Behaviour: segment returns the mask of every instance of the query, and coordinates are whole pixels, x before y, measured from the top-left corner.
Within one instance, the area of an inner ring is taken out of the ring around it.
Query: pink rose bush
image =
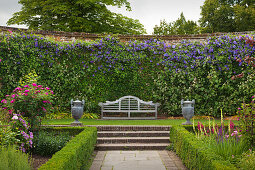
[[[12,94],[8,95],[6,95],[6,98],[1,100],[1,104],[3,107],[3,109],[7,109],[9,112],[11,118],[15,115],[13,114],[18,114],[26,118],[30,127],[30,130],[33,131],[40,127],[41,121],[41,119],[45,116],[47,112],[51,111],[52,107],[53,90],[52,92],[49,87],[44,88],[42,85],[38,85],[35,83],[31,83],[33,84],[24,85],[23,87],[19,87],[15,88]]]

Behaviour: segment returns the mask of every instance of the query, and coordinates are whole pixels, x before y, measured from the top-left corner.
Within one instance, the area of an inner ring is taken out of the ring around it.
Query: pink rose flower
[[[0,102],[3,103],[7,103],[6,99],[4,99]]]
[[[50,90],[50,88],[46,87],[47,90]]]
[[[15,101],[15,99],[13,99],[13,101],[12,99],[10,103],[14,103]]]
[[[37,84],[36,83],[32,83],[33,86],[37,86]]]
[[[24,85],[25,88],[29,88],[29,86],[28,85]]]
[[[30,91],[28,90],[23,91],[26,93],[27,93]]]
[[[43,86],[41,85],[36,86],[39,88],[40,88]]]

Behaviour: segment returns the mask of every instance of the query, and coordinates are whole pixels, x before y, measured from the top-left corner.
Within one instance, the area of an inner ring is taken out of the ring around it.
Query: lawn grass
[[[83,125],[180,125],[187,121],[184,119],[167,119],[149,120],[110,120],[92,119],[80,119],[79,121],[83,123]],[[47,120],[43,120],[42,123],[44,125],[69,125],[75,120],[73,119],[45,119]],[[209,121],[204,119],[197,119],[194,121],[196,126],[198,121],[205,125],[209,125]],[[216,122],[219,126],[220,124],[220,120],[215,120],[215,124]],[[236,125],[238,125],[238,121],[234,121],[232,122]],[[228,124],[228,120],[225,120],[224,123],[227,124]],[[212,126],[212,122],[211,120],[211,124]]]

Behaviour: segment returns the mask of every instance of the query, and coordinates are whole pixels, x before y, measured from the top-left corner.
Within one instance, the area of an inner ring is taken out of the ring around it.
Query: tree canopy
[[[201,26],[202,28],[203,26],[203,32],[229,32],[250,31],[255,30],[255,0],[205,0],[204,4],[201,8],[201,17],[199,21]]]
[[[153,34],[158,35],[176,35],[193,34],[198,34],[199,32],[199,28],[196,22],[190,20],[186,21],[186,18],[185,18],[183,13],[181,13],[179,18],[176,21],[168,23],[164,20],[160,21],[160,25],[155,25]]]
[[[44,30],[61,31],[76,32],[99,33],[108,33],[131,34],[142,34],[146,33],[143,25],[137,20],[123,16],[123,15],[112,12],[106,6],[116,6],[118,7],[125,6],[127,10],[131,10],[130,3],[126,0],[19,0],[19,2],[22,6],[21,11],[14,13],[12,17],[8,20],[7,25],[16,24],[23,24],[28,25],[29,29]]]

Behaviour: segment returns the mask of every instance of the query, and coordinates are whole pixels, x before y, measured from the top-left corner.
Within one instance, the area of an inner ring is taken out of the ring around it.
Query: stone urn
[[[181,101],[182,113],[184,117],[186,120],[186,122],[181,124],[184,125],[192,125],[192,122],[191,124],[190,120],[194,115],[194,110],[195,100],[189,101],[190,100],[185,101],[182,99]]]
[[[74,101],[73,100],[72,98],[71,103],[71,109],[72,117],[76,120],[72,123],[70,124],[74,126],[78,126],[82,125],[82,123],[78,120],[82,117],[84,108],[84,102],[85,104],[84,100],[80,101],[78,99]]]

